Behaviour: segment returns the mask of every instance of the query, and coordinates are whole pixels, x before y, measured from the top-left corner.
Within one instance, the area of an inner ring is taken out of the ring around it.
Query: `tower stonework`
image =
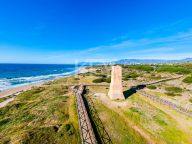
[[[121,66],[117,65],[116,66],[112,66],[111,77],[110,89],[108,94],[111,99],[113,100],[117,100],[117,99],[121,100],[125,100],[125,98],[123,94],[122,78],[122,70]]]

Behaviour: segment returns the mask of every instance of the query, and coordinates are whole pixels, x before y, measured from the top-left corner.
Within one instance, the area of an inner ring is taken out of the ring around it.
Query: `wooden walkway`
[[[81,134],[82,144],[97,144],[97,143],[90,120],[82,97],[84,90],[84,85],[80,85],[76,91],[76,104],[78,116],[79,122],[80,132]]]

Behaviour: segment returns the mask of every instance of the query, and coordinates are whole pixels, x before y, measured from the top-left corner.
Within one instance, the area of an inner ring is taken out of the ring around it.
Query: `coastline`
[[[29,84],[24,85],[20,86],[18,86],[4,90],[0,92],[0,98],[4,98],[9,96],[12,95],[17,95],[21,93],[22,92],[32,89],[34,87],[39,87],[43,85],[44,83],[58,79],[72,76],[77,74],[89,72],[88,71],[86,68],[87,67],[80,67],[75,73],[67,76],[58,77],[54,79],[50,80],[43,81]],[[0,103],[0,108],[6,106],[6,104],[7,104],[12,101],[14,100],[14,98],[10,98]]]

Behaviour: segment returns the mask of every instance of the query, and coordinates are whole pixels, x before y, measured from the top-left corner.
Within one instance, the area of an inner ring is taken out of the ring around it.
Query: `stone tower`
[[[110,89],[108,94],[111,99],[114,100],[121,99],[119,100],[124,100],[125,98],[123,94],[122,78],[122,70],[121,66],[117,65],[116,66],[112,66],[111,78]]]

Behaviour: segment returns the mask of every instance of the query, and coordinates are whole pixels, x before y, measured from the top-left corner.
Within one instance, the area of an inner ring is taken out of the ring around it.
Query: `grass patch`
[[[164,93],[168,96],[173,96],[171,97],[177,96],[174,92],[166,92]]]
[[[158,65],[157,69],[155,70],[158,72],[167,72],[171,73],[184,74],[188,74],[192,72],[192,70],[184,66],[180,65]]]
[[[158,88],[154,85],[148,85],[147,87],[148,89],[152,89],[153,90]]]
[[[183,80],[184,83],[191,84],[192,82],[192,75],[190,76],[188,76],[184,79]]]
[[[127,65],[129,66],[124,66],[124,68],[133,69],[143,71],[150,72],[154,70],[154,67],[150,65]]]
[[[125,75],[124,80],[134,79],[140,76],[139,75],[139,74],[134,73],[130,73],[130,74]]]
[[[95,79],[91,82],[96,83],[100,83],[104,82],[109,83],[111,82],[111,77],[108,77],[104,78],[106,77],[103,77]]]
[[[117,113],[109,109],[98,101],[95,102],[97,110],[104,125],[109,135],[112,140],[113,143],[118,143],[127,144],[125,143],[132,144],[145,144],[147,143],[145,139],[140,136],[140,135],[127,125],[123,118]]]
[[[150,133],[157,139],[157,143],[168,143],[172,144],[173,143],[177,143],[182,141],[184,143],[189,143],[190,139],[187,137],[187,133],[181,129],[180,128],[175,120],[172,118],[166,113],[156,107],[155,102],[153,106],[150,102],[149,104],[146,99],[141,96],[141,98],[136,95],[135,96],[135,97],[130,99],[130,102],[134,104],[134,110],[130,109],[124,111],[124,113],[127,117],[127,118],[132,120],[133,122],[137,124],[137,126],[141,127]],[[140,114],[139,115],[138,110],[141,111],[142,109],[142,114]],[[135,109],[136,107],[136,111]]]
[[[135,107],[131,107],[130,110],[135,113],[139,113],[137,114],[142,115],[144,114],[142,111]]]
[[[91,82],[96,83],[100,83],[105,82],[105,79],[103,78],[99,78],[95,79]]]
[[[168,124],[164,121],[166,120],[161,119],[163,118],[158,115],[154,116],[153,118],[156,122],[162,126],[166,125]]]
[[[0,103],[4,101],[6,100],[4,98],[0,98]]]
[[[172,86],[171,87],[167,87],[164,89],[168,92],[164,93],[169,96],[180,96],[183,90],[181,88]]]
[[[15,100],[8,104],[6,107],[0,108],[0,143],[4,143],[8,140],[11,143],[15,143],[16,141],[20,143],[36,144],[43,143],[47,144],[52,143],[62,144],[65,143],[79,143],[79,139],[78,128],[73,126],[74,124],[71,120],[71,116],[69,112],[70,107],[69,106],[72,97],[64,96],[68,93],[68,88],[63,86],[54,86],[50,86],[46,88],[34,88],[31,90],[24,92],[16,97]],[[74,118],[76,122],[77,121],[76,117]],[[73,107],[71,111],[74,111]]]

